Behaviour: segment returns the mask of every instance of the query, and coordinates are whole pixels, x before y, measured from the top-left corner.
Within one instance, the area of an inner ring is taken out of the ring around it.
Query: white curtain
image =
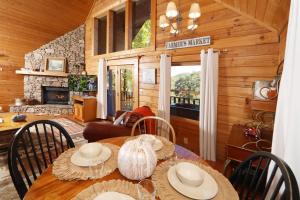
[[[169,122],[170,122],[170,101],[171,81],[171,58],[169,55],[163,54],[161,55],[160,64],[160,78],[159,93],[158,112],[158,116],[164,119]],[[169,138],[169,137],[168,133],[167,135],[161,135],[167,138]]]
[[[216,143],[217,121],[217,106],[218,84],[218,74],[219,58],[219,54],[213,52],[213,49],[209,49],[207,53],[202,49],[201,54],[200,60],[201,59],[200,98],[199,126],[200,132],[200,155],[203,159],[215,161],[216,159]]]
[[[104,59],[100,59],[99,61],[98,68],[98,85],[97,104],[97,118],[104,119],[108,118],[107,117],[107,87],[106,89],[107,81],[107,70],[106,63]]]
[[[300,160],[299,156],[300,136],[300,88],[299,90],[300,82],[300,25],[300,0],[292,0],[291,3],[286,46],[285,59],[278,99],[277,106],[274,129],[272,147],[272,153],[286,161],[296,176],[298,183],[300,183]]]

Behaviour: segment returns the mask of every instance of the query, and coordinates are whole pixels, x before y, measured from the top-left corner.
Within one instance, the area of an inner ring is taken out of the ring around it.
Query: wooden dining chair
[[[148,116],[140,119],[134,124],[132,128],[131,135],[132,136],[139,134],[151,134],[166,137],[168,140],[170,137],[170,133],[171,135],[172,141],[175,145],[176,141],[176,137],[174,129],[170,123],[164,119],[156,116]]]
[[[238,192],[241,200],[256,199],[266,199],[273,200],[277,199],[290,200],[300,200],[298,185],[295,177],[292,171],[288,165],[282,160],[269,152],[265,152],[261,151],[254,154],[244,161],[236,168],[232,174],[229,179],[230,181]]]
[[[37,178],[51,163],[63,152],[67,149],[75,147],[73,142],[71,138],[65,129],[61,125],[56,122],[47,120],[40,120],[28,124],[21,128],[14,136],[10,144],[8,155],[8,161],[9,169],[12,180],[20,198],[21,198],[22,200],[28,189]]]

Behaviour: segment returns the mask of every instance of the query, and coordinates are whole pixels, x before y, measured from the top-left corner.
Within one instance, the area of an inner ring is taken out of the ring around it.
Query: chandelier
[[[159,21],[159,25],[162,30],[165,31],[168,26],[170,26],[170,33],[176,36],[179,32],[178,25],[183,19],[181,15],[180,11],[177,10],[176,4],[172,1],[170,1],[167,5],[167,7],[165,15],[161,15]],[[201,15],[200,7],[199,3],[192,3],[189,11],[188,18],[188,24],[187,29],[191,31],[193,31],[198,28],[197,20]]]

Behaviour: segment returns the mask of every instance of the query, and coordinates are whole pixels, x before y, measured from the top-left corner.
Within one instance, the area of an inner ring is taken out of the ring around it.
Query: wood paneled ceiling
[[[267,28],[280,34],[286,26],[288,22],[290,2],[290,0],[215,0],[216,2],[221,3],[226,6],[236,11],[244,14],[260,23]]]
[[[0,0],[0,51],[2,55],[5,55],[5,58],[0,59],[0,64],[5,62],[11,65],[15,65],[22,66],[24,62],[24,54],[31,51],[65,33],[76,28],[79,25],[83,24],[93,4],[93,0],[14,0]]]

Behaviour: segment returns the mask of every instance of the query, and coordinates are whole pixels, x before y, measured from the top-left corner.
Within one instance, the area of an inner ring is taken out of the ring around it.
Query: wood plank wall
[[[84,22],[93,4],[93,0],[79,0],[71,1],[49,0],[38,1],[34,0],[16,0],[12,1],[0,1],[0,106],[3,106],[5,110],[8,110],[8,105],[14,102],[14,98],[23,97],[23,89],[24,87],[22,75],[16,75],[15,70],[22,68],[24,65],[24,56],[25,54],[58,37],[69,31],[73,30]],[[1,54],[5,55],[2,58]]]
[[[164,48],[165,41],[169,41],[211,35],[213,43],[210,47],[221,50],[225,49],[228,51],[220,54],[219,81],[217,143],[217,157],[220,161],[225,159],[226,150],[225,147],[232,125],[238,123],[244,123],[251,120],[251,110],[245,102],[245,97],[252,97],[252,82],[256,80],[265,79],[270,80],[275,76],[279,57],[279,37],[277,33],[257,24],[248,18],[223,6],[223,5],[210,0],[200,0],[202,15],[199,21],[199,28],[194,32],[189,32],[186,28],[188,11],[191,2],[186,0],[180,1],[180,5],[176,2],[185,20],[182,23],[180,27],[181,33],[177,36],[172,36],[167,32],[162,31],[157,26],[156,43],[156,47],[155,51],[137,53],[136,55],[141,56],[140,63],[140,71],[144,68],[159,68],[159,54],[163,52],[172,55],[172,62],[177,63],[191,63],[200,62],[199,54],[202,48],[206,49],[209,47],[199,47],[167,51]],[[97,73],[97,61],[100,56],[92,56],[92,27],[93,13],[97,13],[100,9],[105,11],[105,5],[108,9],[111,5],[106,1],[101,1],[95,4],[97,4],[90,17],[86,22],[86,55],[87,69],[89,73]],[[172,122],[182,144],[184,135],[190,143],[184,145],[198,153],[198,122],[189,123],[173,117]],[[157,111],[159,81],[157,85],[140,84],[139,93],[139,105],[149,105],[153,110]],[[165,11],[168,0],[157,0],[157,20]],[[135,56],[130,51],[127,56]],[[126,57],[126,53],[123,52],[121,57]],[[111,55],[106,55],[108,59]]]

